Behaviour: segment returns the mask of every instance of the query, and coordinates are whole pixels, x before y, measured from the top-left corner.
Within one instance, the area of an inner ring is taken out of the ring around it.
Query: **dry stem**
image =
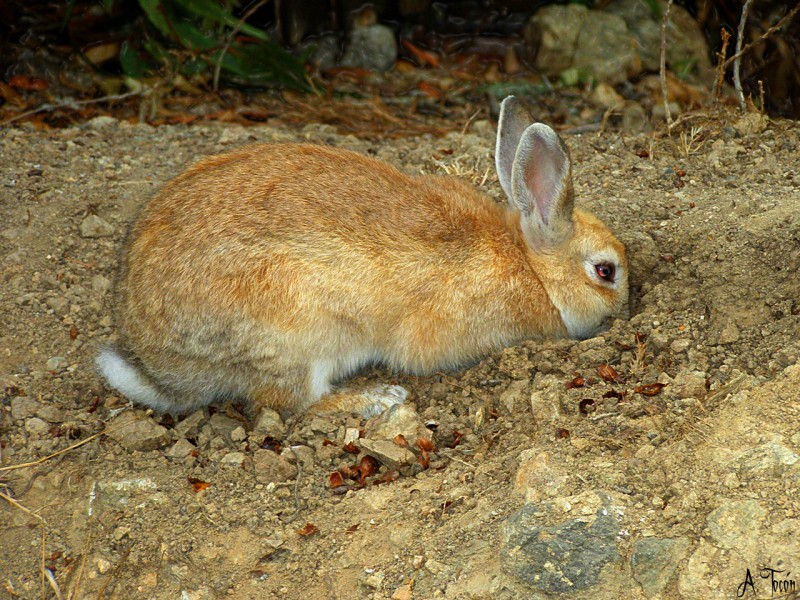
[[[740,73],[742,49],[742,44],[745,32],[745,27],[752,0],[746,0],[742,12],[737,34],[736,49],[736,53],[734,56],[734,62],[733,77],[734,85],[742,112],[746,112],[746,106],[744,96],[741,85]]]
[[[668,100],[668,95],[666,77],[666,31],[668,19],[673,0],[668,0],[661,26],[660,66],[660,77],[665,114],[668,126],[672,124],[672,118]]]

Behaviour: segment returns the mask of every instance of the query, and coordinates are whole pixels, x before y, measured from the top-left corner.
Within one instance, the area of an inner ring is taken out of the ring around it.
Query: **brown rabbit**
[[[256,145],[199,162],[167,185],[147,204],[130,232],[118,284],[118,346],[102,351],[96,362],[109,384],[134,401],[161,411],[182,413],[220,399],[239,397],[280,410],[347,409],[369,414],[403,398],[402,392],[330,395],[332,384],[374,361],[402,371],[418,374],[459,367],[526,338],[590,337],[626,303],[628,269],[623,246],[597,217],[573,208],[570,160],[566,146],[549,126],[533,123],[513,96],[502,103],[496,150],[497,173],[510,205],[501,207],[459,180],[436,176],[409,176],[384,163],[353,152],[307,144]]]

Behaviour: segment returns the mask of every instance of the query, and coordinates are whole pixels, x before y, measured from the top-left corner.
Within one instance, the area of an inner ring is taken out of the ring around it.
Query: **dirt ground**
[[[463,371],[415,378],[377,368],[360,373],[359,380],[401,384],[411,392],[406,408],[369,421],[347,414],[244,420],[235,405],[171,420],[133,408],[101,383],[92,365],[98,346],[114,338],[112,315],[113,280],[126,227],[146,197],[197,158],[254,141],[310,140],[375,155],[411,172],[447,172],[462,176],[499,201],[501,193],[493,168],[494,124],[473,122],[466,133],[372,143],[315,124],[298,131],[217,126],[152,128],[100,117],[80,127],[44,132],[21,126],[0,131],[0,470],[0,598],[342,598],[692,598],[773,597],[800,587],[800,291],[800,125],[751,117],[724,117],[670,138],[632,137],[611,132],[566,136],[573,158],[577,202],[604,218],[628,248],[632,271],[630,317],[589,341],[530,342],[504,350]],[[336,476],[337,468],[360,464],[362,482]],[[402,432],[410,448],[394,442]]]

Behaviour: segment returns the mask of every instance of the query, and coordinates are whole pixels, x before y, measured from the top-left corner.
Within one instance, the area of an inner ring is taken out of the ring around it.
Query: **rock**
[[[446,399],[449,389],[449,388],[445,383],[437,382],[432,384],[430,388],[429,394],[432,399],[441,401]]]
[[[182,459],[191,454],[196,448],[194,445],[185,439],[181,438],[165,453],[169,458]]]
[[[615,109],[621,108],[625,103],[625,99],[619,94],[615,90],[612,86],[605,82],[599,82],[593,90],[590,96],[592,102],[602,108],[606,109],[610,108]]]
[[[416,455],[408,449],[397,445],[393,442],[385,440],[380,440],[360,439],[360,445],[363,450],[376,458],[382,463],[393,469],[398,469],[416,462]]]
[[[118,120],[110,116],[103,115],[99,115],[91,119],[85,123],[85,127],[95,130],[100,130],[105,129],[109,127],[116,126],[120,123]]]
[[[50,429],[51,425],[45,421],[37,417],[33,417],[26,420],[25,425],[25,429],[31,434],[35,436],[42,436],[48,433]]]
[[[424,426],[421,418],[412,405],[402,404],[396,404],[380,414],[368,420],[365,426],[365,437],[374,440],[380,440],[393,441],[398,434],[403,435],[409,444],[413,446],[420,437],[430,439],[432,434],[430,430]]]
[[[64,297],[60,296],[57,296],[46,299],[46,305],[53,310],[54,313],[60,316],[65,316],[69,311],[69,306],[70,304],[68,299]]]
[[[200,429],[208,415],[203,408],[192,413],[184,419],[176,424],[173,429],[180,435],[185,438],[195,438],[199,435]]]
[[[524,496],[526,502],[536,502],[548,498],[556,497],[560,492],[562,487],[569,479],[567,473],[561,468],[553,464],[552,454],[548,452],[543,452],[537,449],[526,449],[519,456],[520,465],[515,476],[514,485],[516,491]]]
[[[642,105],[637,102],[629,101],[624,104],[622,115],[622,130],[628,133],[634,134],[651,131],[652,127],[646,111]]]
[[[111,280],[103,275],[98,274],[92,277],[91,283],[92,289],[96,292],[102,295],[108,292],[112,285]]]
[[[648,598],[664,594],[665,588],[676,572],[679,565],[689,547],[689,540],[685,538],[674,539],[644,538],[635,542],[631,559],[631,565],[634,577],[641,586],[644,593]]]
[[[222,458],[221,463],[226,466],[241,467],[244,462],[246,457],[244,453],[236,451],[227,454]]]
[[[356,27],[351,31],[341,61],[341,65],[378,71],[385,71],[391,69],[395,62],[397,55],[397,44],[394,33],[391,28],[380,24],[374,24],[365,26]]]
[[[757,500],[748,500],[738,501],[726,500],[707,517],[707,524],[710,535],[719,546],[726,549],[736,549],[742,556],[748,556],[750,552],[760,546],[761,535],[760,531],[762,523],[767,515],[767,511]]]
[[[696,398],[700,399],[704,398],[707,392],[706,385],[706,374],[702,372],[683,370],[677,374],[670,386],[667,389],[672,396],[680,398]]]
[[[734,124],[734,128],[741,136],[761,134],[767,127],[769,122],[768,116],[757,112],[750,112],[740,117]]]
[[[717,344],[726,345],[736,342],[740,339],[740,332],[735,322],[732,319],[727,321],[721,330],[717,339]]]
[[[95,238],[111,236],[114,232],[114,226],[96,215],[92,214],[84,218],[80,225],[80,235],[85,238]]]
[[[227,416],[221,413],[216,413],[209,418],[209,423],[216,434],[230,439],[232,432],[242,425],[240,421]]]
[[[94,484],[89,495],[88,513],[90,517],[104,512],[109,509],[114,510],[126,509],[134,502],[138,504],[141,499],[143,503],[148,501],[158,503],[163,502],[163,496],[158,493],[158,486],[151,478],[134,478],[110,481],[99,481]]]
[[[505,391],[501,393],[499,400],[509,414],[514,415],[521,410],[523,405],[530,403],[530,385],[531,383],[529,379],[514,380]]]
[[[691,344],[691,340],[686,338],[680,338],[673,341],[670,346],[670,350],[674,353],[681,353],[687,350]]]
[[[150,451],[166,445],[170,440],[169,432],[162,426],[157,423],[142,410],[135,409],[122,412],[111,420],[107,428],[108,435],[129,451]]]
[[[767,477],[780,478],[784,476],[791,470],[800,470],[800,456],[788,448],[775,441],[772,441],[749,450],[740,455],[732,464],[739,472],[741,478],[753,479]]]
[[[256,423],[253,429],[254,432],[265,434],[279,440],[284,439],[286,432],[286,427],[278,412],[272,409],[264,407],[260,411]]]
[[[557,503],[562,506],[568,502],[573,506],[586,502],[589,515],[565,520],[559,520],[563,512],[556,502],[538,503],[528,503],[509,517],[503,526],[500,553],[503,570],[537,590],[549,593],[574,592],[592,587],[599,582],[601,572],[605,566],[621,560],[617,545],[617,536],[621,528],[621,519],[609,496],[605,492],[591,491],[570,499],[562,499]]]
[[[673,4],[670,10],[666,40],[666,62],[673,72],[677,72],[695,82],[702,83],[712,80],[714,74],[709,55],[708,45],[701,27],[688,11],[683,7]],[[659,12],[655,13],[650,4],[636,0],[616,0],[608,4],[604,11],[620,16],[625,22],[628,31],[635,40],[644,70],[654,72],[659,71],[660,61],[661,17],[666,7],[666,2],[658,0]]]
[[[237,442],[241,442],[247,439],[247,434],[244,427],[240,426],[233,430],[230,435],[232,441]]]
[[[11,414],[14,420],[18,420],[25,419],[36,415],[42,406],[39,402],[30,397],[24,396],[18,396],[11,399]]]
[[[259,449],[254,452],[253,458],[256,480],[260,483],[279,483],[295,477],[297,471],[295,466],[290,463],[283,457],[270,450],[263,449]]]
[[[68,365],[68,361],[64,357],[56,356],[48,359],[46,363],[46,367],[48,371],[57,372],[63,371]]]
[[[44,405],[36,411],[36,416],[50,423],[60,423],[65,421],[66,417],[64,411],[56,406],[48,405]]]
[[[528,55],[535,68],[549,75],[556,76],[567,70],[573,70],[585,77],[614,84],[622,82],[641,71],[641,62],[635,41],[622,17],[597,10],[590,10],[579,4],[547,5],[538,10],[528,21],[524,33]],[[604,61],[596,60],[598,48],[603,48]]]
[[[315,66],[318,70],[323,71],[331,69],[335,67],[337,63],[337,59],[341,52],[342,42],[339,36],[334,34],[326,34],[314,40],[314,48],[311,56],[310,63]]]
[[[412,588],[411,584],[406,584],[397,588],[391,596],[391,600],[412,600]]]

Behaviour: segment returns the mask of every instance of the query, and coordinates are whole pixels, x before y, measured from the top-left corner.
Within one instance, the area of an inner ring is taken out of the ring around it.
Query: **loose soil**
[[[799,391],[800,125],[749,118],[724,117],[671,137],[632,137],[613,132],[566,136],[572,154],[577,202],[603,217],[628,248],[632,272],[630,315],[597,338],[584,341],[534,341],[504,350],[465,370],[415,378],[378,367],[358,374],[357,381],[401,384],[436,445],[426,460],[415,439],[407,440],[418,459],[396,467],[397,481],[376,482],[391,469],[387,465],[352,489],[331,486],[331,473],[362,458],[343,449],[348,431],[374,428],[356,415],[293,416],[269,436],[255,430],[236,405],[197,415],[194,425],[133,409],[99,379],[92,364],[99,345],[114,339],[112,284],[127,226],[147,197],[199,157],[251,142],[302,140],[339,146],[379,157],[409,172],[454,173],[502,202],[493,166],[493,124],[473,121],[466,133],[375,142],[344,135],[319,124],[291,131],[263,127],[131,125],[101,116],[80,127],[45,132],[24,126],[0,131],[0,379],[4,387],[0,403],[0,503],[0,598],[68,598],[547,598],[547,591],[518,578],[502,532],[509,517],[525,503],[555,502],[566,516],[580,514],[583,491],[603,490],[612,495],[621,516],[615,560],[593,587],[575,590],[569,597],[652,598],[632,559],[637,540],[654,537],[689,541],[656,594],[668,598],[731,598],[746,574],[770,563],[800,573]],[[128,414],[159,433],[137,450],[106,429]],[[714,510],[742,500],[763,506],[752,522],[718,525]],[[785,450],[789,457],[764,470],[748,471],[741,458],[764,445]],[[280,468],[259,474],[264,449],[281,452]],[[34,462],[86,439],[85,443],[42,462]]]

